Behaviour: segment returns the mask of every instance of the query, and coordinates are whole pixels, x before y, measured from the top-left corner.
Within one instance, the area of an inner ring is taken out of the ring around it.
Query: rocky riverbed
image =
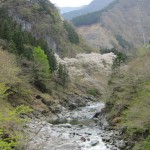
[[[124,141],[119,138],[119,132],[111,130],[109,131],[103,129],[108,126],[107,122],[104,117],[102,121],[103,122],[101,127],[95,122],[99,121],[95,118],[92,117],[104,107],[104,103],[96,102],[88,102],[85,107],[80,107],[72,111],[66,110],[68,109],[63,108],[61,113],[56,116],[54,116],[47,121],[42,121],[35,119],[31,121],[28,125],[28,129],[27,132],[28,132],[30,136],[29,141],[26,146],[26,150],[117,150],[121,149],[126,146]],[[118,137],[116,140],[117,135]]]

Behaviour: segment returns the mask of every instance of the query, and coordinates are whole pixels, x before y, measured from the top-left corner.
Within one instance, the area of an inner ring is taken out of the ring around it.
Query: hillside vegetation
[[[97,11],[92,11],[94,12],[87,13],[83,15],[82,15],[72,18],[72,20],[71,20],[75,26],[80,27],[80,26],[89,25],[95,24],[101,22],[101,14],[102,16],[103,12],[106,12],[110,9],[115,5],[117,1],[116,1],[114,2],[113,2],[106,7],[102,9],[99,8]]]
[[[128,65],[122,66],[119,70],[119,68],[114,69],[114,71],[110,80],[109,81],[109,85],[111,90],[110,94],[109,99],[106,105],[106,111],[109,112],[107,116],[108,120],[109,120],[110,124],[116,128],[122,127],[126,127],[127,129],[124,134],[124,138],[130,138],[132,142],[133,140],[135,145],[134,149],[143,150],[148,150],[150,147],[149,135],[150,127],[150,122],[149,118],[150,110],[150,103],[149,105],[150,94],[150,49],[149,45],[145,47],[140,49],[137,55],[137,58],[128,63]],[[140,142],[138,141],[143,141],[144,139],[144,142]]]
[[[117,0],[101,11],[99,12],[93,12],[89,14],[82,16],[77,17],[72,20],[77,27],[78,27],[78,31],[85,39],[91,43],[94,41],[94,45],[92,44],[93,47],[101,47],[105,48],[110,46],[119,48],[123,44],[120,44],[121,40],[128,42],[128,44],[134,46],[134,47],[138,47],[143,44],[144,41],[143,36],[145,37],[145,40],[147,44],[149,40],[149,30],[150,26],[149,17],[150,12],[148,6],[150,2],[150,1],[146,0],[140,1],[128,0],[124,1],[120,0]],[[130,50],[127,49],[123,51],[130,52],[134,50],[135,49],[131,48],[130,49]],[[96,16],[100,16],[98,17],[89,17],[93,15]],[[102,33],[106,30],[106,34]],[[98,42],[102,40],[105,43],[101,42]],[[98,37],[97,33],[98,31],[99,35]],[[117,38],[120,36],[122,38]],[[90,31],[89,33],[88,35],[88,31]]]
[[[29,120],[25,118],[30,118],[34,117],[39,118],[61,111],[61,105],[68,102],[67,94],[75,92],[68,88],[69,84],[68,85],[69,78],[67,70],[65,66],[58,63],[54,55],[54,51],[57,51],[61,57],[75,55],[78,50],[83,52],[85,47],[88,51],[90,48],[82,41],[69,22],[63,22],[60,17],[55,7],[48,1],[37,0],[33,1],[17,0],[13,0],[9,1],[1,1],[0,4],[0,64],[1,68],[0,73],[0,149],[6,150],[17,149],[26,149],[28,142],[28,136],[24,133],[25,123]],[[52,42],[49,38],[53,38]],[[53,47],[54,42],[56,47]],[[82,48],[83,44],[86,46]],[[67,101],[63,101],[64,98]]]
[[[85,103],[92,101],[98,100],[103,98],[107,99],[105,111],[107,119],[112,127],[116,129],[125,127],[126,131],[122,134],[123,138],[130,140],[135,150],[150,150],[150,117],[149,119],[150,110],[150,46],[146,45],[137,51],[136,55],[131,60],[127,58],[126,54],[121,52],[112,47],[114,43],[120,48],[125,51],[132,49],[133,45],[131,43],[135,44],[140,41],[134,43],[128,36],[127,24],[122,27],[117,18],[120,14],[121,20],[124,24],[127,18],[131,20],[129,10],[135,11],[134,7],[136,2],[132,0],[121,1],[120,0],[111,7],[112,12],[104,10],[101,17],[101,30],[106,39],[110,35],[111,39],[107,44],[111,41],[110,49],[105,48],[101,48],[101,54],[97,53],[90,53],[92,50],[82,39],[76,32],[74,27],[67,21],[62,20],[59,15],[58,11],[50,1],[46,0],[1,0],[0,3],[0,89],[0,150],[20,150],[27,149],[30,139],[26,132],[27,124],[30,119],[49,122],[53,119],[51,116],[59,118],[56,114],[60,113],[63,109],[72,109],[85,105]],[[132,36],[140,37],[134,28],[131,34],[135,32]],[[99,25],[92,29],[98,34]],[[148,6],[144,5],[146,0],[144,0],[143,4],[148,13]],[[40,131],[42,129],[43,123],[40,123]],[[111,23],[111,19],[115,19],[115,23]],[[126,17],[123,16],[125,11],[127,12]],[[88,52],[80,54],[75,55],[80,52]],[[133,26],[133,21],[129,27]],[[46,133],[44,138],[47,140]],[[76,56],[73,58],[66,58]],[[108,54],[108,52],[114,52]],[[119,12],[119,10],[124,10]],[[110,22],[110,24],[105,24]],[[103,42],[103,40],[98,42]]]
[[[40,0],[31,1],[23,0],[15,0],[7,1],[9,0],[5,1],[4,0],[3,7],[7,10],[9,10],[8,15],[19,25],[20,25],[22,30],[30,32],[37,39],[44,39],[48,44],[49,48],[58,53],[63,57],[64,56],[74,56],[75,53],[83,51],[90,51],[90,48],[80,39],[77,43],[72,40],[70,42],[70,31],[73,37],[72,30],[73,30],[74,34],[75,32],[74,28],[71,30],[66,30],[64,23],[60,16],[58,11],[54,6],[49,0],[44,0],[46,1]]]
[[[20,149],[24,140],[26,140],[27,139],[23,138],[23,132],[19,129],[22,129],[24,124],[26,120],[22,118],[21,120],[20,116],[21,114],[25,114],[30,112],[32,110],[27,106],[23,105],[22,101],[25,96],[25,92],[27,95],[29,91],[25,88],[29,88],[26,83],[25,81],[18,76],[21,71],[20,67],[17,64],[15,56],[5,51],[3,51],[0,47],[0,63],[1,67],[0,78],[0,149],[4,149],[11,150],[13,146],[16,150],[18,148]],[[14,100],[13,96],[15,92],[16,97]],[[17,97],[23,98],[19,101]],[[16,108],[13,108],[14,105],[17,105]]]

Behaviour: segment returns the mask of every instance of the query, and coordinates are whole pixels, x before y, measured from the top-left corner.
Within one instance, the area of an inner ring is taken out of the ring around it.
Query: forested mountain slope
[[[9,150],[16,149],[26,149],[28,142],[28,138],[23,130],[27,121],[32,118],[37,118],[49,116],[53,113],[61,112],[61,105],[67,103],[68,99],[67,100],[68,93],[72,93],[76,91],[68,88],[69,79],[67,70],[65,66],[57,62],[54,52],[57,52],[61,57],[68,56],[74,56],[79,51],[90,50],[90,48],[83,42],[70,24],[66,21],[62,21],[56,8],[47,0],[5,0],[0,2],[0,64],[1,68],[0,73],[0,150],[5,149]]]
[[[32,33],[32,35],[38,39],[43,39],[47,42],[49,47],[61,55],[65,55],[69,56],[73,55],[78,51],[84,51],[85,49],[89,50],[89,48],[81,41],[73,28],[68,23],[63,21],[60,16],[58,11],[54,6],[49,0],[34,0],[30,1],[24,0],[12,0],[10,1],[9,0],[5,1],[0,5],[4,5],[4,6],[8,11],[9,16],[13,18],[13,19],[17,24],[21,26],[22,30],[28,31]]]
[[[84,7],[77,10],[62,14],[64,15],[62,16],[66,19],[69,19],[70,20],[75,17],[85,14],[95,11],[101,10],[107,6],[112,2],[115,0],[93,0],[91,3],[85,6]]]
[[[31,145],[32,149],[38,149],[33,145],[37,145],[39,149],[39,142],[44,149],[43,141],[47,144],[47,140],[52,141],[48,138],[53,134],[57,139],[58,135],[48,131],[53,125],[51,121],[63,123],[68,119],[67,124],[62,124],[62,127],[71,130],[67,137],[70,141],[70,135],[73,136],[76,134],[82,145],[86,140],[90,143],[92,147],[87,146],[91,149],[101,141],[95,141],[95,135],[93,132],[93,127],[96,127],[95,133],[99,136],[103,135],[98,128],[99,118],[93,119],[91,131],[86,133],[84,126],[80,124],[75,125],[78,135],[72,131],[73,127],[68,123],[71,118],[64,118],[62,111],[68,115],[66,110],[79,108],[99,100],[107,99],[106,106],[104,112],[112,128],[106,123],[103,127],[109,130],[107,136],[112,136],[113,129],[117,129],[115,133],[118,133],[118,129],[125,125],[125,130],[122,137],[119,135],[117,141],[122,142],[122,138],[126,141],[131,139],[136,149],[149,149],[150,138],[149,135],[150,127],[149,112],[150,68],[150,52],[150,46],[149,45],[139,50],[135,56],[128,62],[127,56],[115,49],[104,49],[102,53],[113,52],[108,54],[90,53],[84,53],[76,55],[79,52],[90,52],[91,50],[78,35],[69,22],[63,20],[59,15],[58,11],[50,1],[46,0],[1,0],[0,3],[0,91],[0,150],[27,150]],[[116,36],[117,30],[116,24],[107,27],[105,24],[111,18],[103,20],[111,11],[103,11],[101,28],[104,36],[112,38],[118,46],[117,37],[125,51],[131,44],[125,40],[119,27],[120,32]],[[125,1],[119,1],[110,9],[117,13],[116,16],[123,13],[118,12],[118,9],[113,10],[117,7],[127,10],[130,8]],[[60,130],[60,126],[56,125],[60,134],[65,133],[61,145],[63,150],[66,140],[66,130]],[[43,134],[40,135],[40,143],[36,136],[39,131]],[[84,137],[92,134],[94,135],[94,140],[88,137]],[[135,1],[128,1],[133,8]],[[82,129],[83,138],[81,138],[81,133],[78,129]],[[44,126],[47,126],[45,132],[42,131]],[[54,141],[53,145],[60,147],[58,142],[58,146]],[[31,122],[39,124],[35,126]],[[73,149],[67,144],[67,148]],[[96,107],[90,106],[92,110]],[[142,36],[137,35],[137,39]],[[73,140],[75,146],[77,142]],[[49,150],[51,146],[47,145]],[[90,116],[91,123],[92,113]],[[71,58],[67,58],[75,56],[77,57]],[[95,32],[99,31],[96,28]],[[87,114],[85,109],[84,114]],[[32,143],[35,140],[34,144]]]
[[[114,46],[120,45],[120,46],[124,48],[126,44],[124,44],[126,40],[129,46],[129,47],[133,45],[136,47],[143,44],[145,40],[147,44],[149,40],[150,16],[149,18],[150,11],[149,7],[150,1],[148,0],[137,1],[131,0],[127,0],[125,1],[121,0],[117,0],[112,4],[100,12],[96,12],[75,18],[72,21],[78,28],[79,33],[86,39],[90,42],[95,42],[96,47],[108,47],[109,45]],[[96,18],[92,17],[91,17],[93,13],[94,16],[100,16]]]

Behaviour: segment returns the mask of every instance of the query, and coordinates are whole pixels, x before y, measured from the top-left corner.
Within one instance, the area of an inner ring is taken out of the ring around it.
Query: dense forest
[[[95,0],[91,1],[88,5],[83,5],[85,6],[80,7],[76,10],[73,10],[62,14],[62,15],[65,19],[70,20],[78,16],[84,15],[92,12],[99,11],[103,9],[109,5],[111,4],[109,3],[113,3],[114,0]]]
[[[113,2],[106,7],[101,10],[96,11],[82,15],[75,17],[71,20],[75,26],[80,27],[78,26],[90,25],[101,22],[101,14],[104,12],[106,12],[112,8],[117,2],[118,1],[115,1]]]

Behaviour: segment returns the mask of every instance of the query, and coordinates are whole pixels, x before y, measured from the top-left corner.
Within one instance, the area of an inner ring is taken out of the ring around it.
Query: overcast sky
[[[76,7],[88,4],[93,0],[50,0],[52,3],[59,7]]]

